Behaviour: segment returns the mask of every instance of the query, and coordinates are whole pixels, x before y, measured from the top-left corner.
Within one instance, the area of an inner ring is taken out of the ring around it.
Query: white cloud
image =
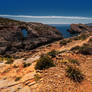
[[[87,20],[85,19],[89,20],[92,19],[91,17],[84,17],[72,16],[32,16],[20,15],[0,15],[0,17],[8,17],[12,18],[10,17],[19,18],[31,18],[44,19],[78,19],[81,20],[79,19]]]

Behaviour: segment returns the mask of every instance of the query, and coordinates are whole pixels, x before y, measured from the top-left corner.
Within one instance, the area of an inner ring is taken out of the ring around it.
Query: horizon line
[[[88,17],[78,16],[33,16],[29,15],[31,16],[25,15],[6,15],[8,14],[5,15],[1,14],[0,17],[9,17],[22,18],[32,18],[45,19],[51,19],[49,18],[54,19],[84,19],[84,20],[88,19],[92,19],[92,17]]]

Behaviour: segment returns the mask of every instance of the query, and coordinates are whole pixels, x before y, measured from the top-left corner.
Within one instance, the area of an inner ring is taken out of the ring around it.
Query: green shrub
[[[67,41],[66,40],[62,40],[60,43],[61,46],[66,45],[67,45]]]
[[[13,60],[6,60],[8,61],[4,63],[6,64],[12,64],[13,62]]]
[[[92,38],[91,39],[90,37],[89,42],[92,42]]]
[[[79,48],[79,53],[86,55],[92,55],[92,47],[91,47],[88,45],[83,45],[83,46]]]
[[[49,53],[47,54],[53,58],[57,56],[56,55],[60,52],[53,50],[51,52],[47,52]]]
[[[23,65],[24,68],[30,66],[31,64],[32,63],[28,63],[24,62]]]
[[[40,78],[41,78],[39,74],[35,74],[34,77],[34,78],[36,82],[40,80]]]
[[[19,81],[21,78],[22,77],[16,77],[15,81]]]
[[[38,70],[36,69],[41,70],[45,69],[55,66],[52,59],[48,56],[46,55],[43,56],[42,55],[36,64],[35,69]]]
[[[28,59],[26,58],[22,59],[25,61]]]
[[[83,40],[87,39],[88,35],[84,34],[79,35],[81,36],[74,37],[74,40]]]
[[[71,67],[72,66],[68,66],[67,70],[66,68],[66,73],[67,75],[66,76],[75,82],[81,83],[84,79],[84,75],[81,73],[79,69]]]
[[[66,44],[72,42],[72,39],[67,39],[69,40],[62,40],[60,43],[61,46],[66,45],[68,45]]]
[[[86,34],[82,34],[80,37],[80,40],[86,40],[88,36]]]
[[[88,44],[84,44],[84,45],[80,47],[81,46],[76,46],[72,48],[71,47],[71,51],[76,51],[77,49],[78,53],[80,53],[84,55],[92,55],[92,47]]]
[[[69,63],[70,61],[71,63],[79,65],[79,61],[75,59],[69,59]]]
[[[17,68],[20,66],[15,65],[12,67]]]
[[[41,27],[37,26],[35,26],[34,29],[38,31],[42,30],[41,29]]]
[[[70,38],[67,40],[67,44],[68,43],[72,42],[72,39]]]
[[[72,47],[71,50],[72,51],[79,50],[80,47],[78,46],[74,46],[76,47]]]

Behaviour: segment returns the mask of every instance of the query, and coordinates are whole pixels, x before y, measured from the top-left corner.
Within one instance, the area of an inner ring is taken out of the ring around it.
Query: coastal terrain
[[[66,30],[72,34],[76,34],[78,35],[68,38],[64,38],[62,34],[55,27],[44,24],[31,22],[23,22],[5,18],[0,18],[0,92],[92,92],[92,27],[91,25],[81,24],[71,24],[70,29]],[[26,31],[26,35],[23,33]],[[25,31],[21,31],[24,30],[26,30]]]

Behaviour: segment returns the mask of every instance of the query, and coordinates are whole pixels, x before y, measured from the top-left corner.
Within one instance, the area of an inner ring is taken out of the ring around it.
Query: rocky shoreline
[[[17,21],[5,18],[0,18],[0,34],[1,32],[0,37],[0,54],[3,55],[8,55],[18,52],[24,51],[31,50],[37,47],[41,46],[45,44],[50,43],[57,40],[63,39],[63,37],[61,33],[54,27],[39,23],[35,23],[31,22],[30,23]],[[27,32],[27,36],[25,38],[23,35],[22,31],[24,28]]]
[[[74,34],[81,33],[87,31],[92,31],[92,27],[84,24],[71,24],[70,27],[71,28],[67,30],[70,34]]]

